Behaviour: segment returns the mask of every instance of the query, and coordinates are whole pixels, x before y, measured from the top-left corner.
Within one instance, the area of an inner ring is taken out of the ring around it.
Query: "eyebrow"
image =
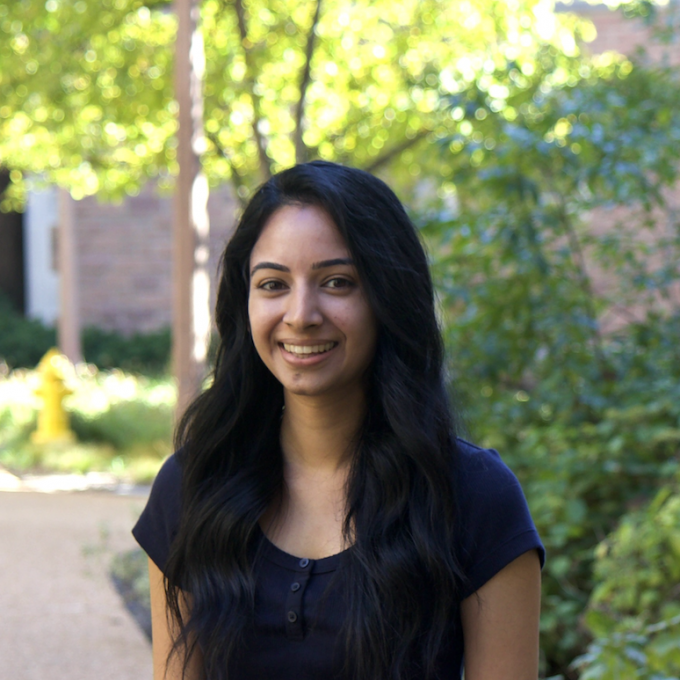
[[[354,266],[354,261],[350,258],[338,258],[334,259],[326,260],[318,262],[312,264],[312,269],[315,270],[335,266],[341,265],[345,265]]]
[[[334,266],[343,265],[354,266],[354,261],[350,258],[337,258],[333,259],[316,262],[312,264],[312,269],[316,270]],[[289,268],[280,264],[272,262],[262,262],[255,265],[251,271],[251,276],[257,271],[261,269],[271,269],[284,272],[290,272]]]
[[[289,268],[283,265],[271,262],[261,262],[254,266],[251,272],[251,276],[257,271],[261,269],[272,269],[284,272],[290,272]]]

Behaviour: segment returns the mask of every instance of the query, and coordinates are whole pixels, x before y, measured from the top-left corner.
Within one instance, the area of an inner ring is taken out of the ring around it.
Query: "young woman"
[[[253,197],[224,253],[215,317],[221,338],[212,385],[189,408],[177,431],[178,452],[163,465],[134,534],[149,556],[155,678],[197,680],[346,680],[460,679],[464,660],[466,680],[536,680],[542,547],[516,479],[494,451],[480,449],[456,437],[443,377],[443,350],[426,258],[415,230],[398,199],[385,184],[367,173],[320,161],[297,166],[272,177]]]

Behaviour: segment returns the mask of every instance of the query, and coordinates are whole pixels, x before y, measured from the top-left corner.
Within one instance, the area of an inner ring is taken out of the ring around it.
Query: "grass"
[[[99,371],[91,365],[82,364],[75,367],[66,367],[65,384],[73,393],[63,401],[78,441],[72,444],[37,445],[31,442],[30,435],[35,430],[41,401],[34,393],[40,379],[36,371],[21,369],[0,373],[0,464],[16,473],[84,473],[93,471],[108,472],[123,480],[138,483],[148,483],[153,479],[163,461],[171,451],[171,437],[176,394],[171,378],[152,378],[127,374],[119,370]]]
[[[111,561],[110,575],[116,588],[136,622],[145,634],[148,640],[151,641],[151,625],[148,559],[143,550],[137,548],[132,550],[116,554]]]

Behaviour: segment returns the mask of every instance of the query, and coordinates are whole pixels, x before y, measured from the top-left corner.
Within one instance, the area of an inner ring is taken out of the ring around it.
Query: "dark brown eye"
[[[343,277],[335,277],[328,280],[324,285],[329,288],[336,289],[352,287],[354,285],[352,281]]]
[[[272,280],[268,280],[270,281],[265,281],[259,284],[258,287],[260,289],[271,292],[280,290],[284,287],[282,283],[278,281]]]

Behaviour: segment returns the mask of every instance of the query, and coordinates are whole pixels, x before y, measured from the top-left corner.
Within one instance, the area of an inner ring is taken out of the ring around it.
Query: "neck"
[[[333,473],[347,468],[352,460],[355,437],[362,423],[366,411],[365,394],[353,392],[346,395],[321,396],[309,397],[285,392],[285,409],[281,426],[281,444],[285,466],[313,471]]]

